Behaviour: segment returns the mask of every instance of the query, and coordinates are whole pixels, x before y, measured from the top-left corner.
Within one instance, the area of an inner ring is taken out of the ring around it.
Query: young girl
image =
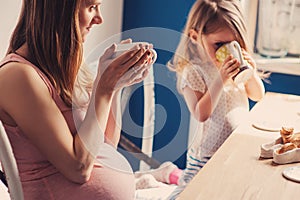
[[[182,37],[173,59],[167,64],[171,69],[176,71],[178,80],[177,84],[179,90],[183,95],[189,110],[194,118],[203,124],[202,130],[196,130],[202,133],[201,137],[197,136],[193,143],[188,149],[187,158],[187,165],[180,179],[180,186],[173,193],[171,199],[176,197],[183,189],[185,186],[207,162],[232,132],[241,122],[245,113],[249,112],[248,98],[254,101],[260,100],[264,94],[264,87],[260,78],[256,72],[244,83],[238,84],[234,83],[233,78],[239,71],[239,61],[231,55],[227,57],[222,64],[216,58],[215,54],[217,49],[224,44],[228,43],[235,40],[239,43],[242,49],[244,59],[252,66],[255,72],[256,65],[249,52],[251,48],[247,40],[246,29],[241,10],[239,0],[197,0],[194,4],[190,11]]]
[[[101,0],[23,0],[22,11],[17,25],[12,36],[7,55],[0,64],[0,117],[11,143],[18,168],[24,194],[24,199],[31,200],[52,200],[67,199],[77,200],[90,199],[129,200],[134,199],[134,178],[131,167],[127,161],[116,149],[120,136],[120,124],[116,124],[114,108],[120,104],[118,97],[123,87],[142,81],[145,77],[152,61],[149,45],[137,45],[132,49],[113,59],[116,48],[116,43],[108,48],[99,60],[97,77],[95,81],[82,63],[83,43],[91,29],[95,25],[101,24],[103,20],[100,12]]]

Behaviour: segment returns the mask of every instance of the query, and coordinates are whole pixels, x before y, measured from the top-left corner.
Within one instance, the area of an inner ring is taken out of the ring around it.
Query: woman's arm
[[[105,71],[100,74],[97,78],[92,95],[91,103],[90,103],[85,117],[77,133],[73,137],[66,122],[55,102],[54,102],[48,89],[43,81],[33,68],[24,64],[12,62],[7,64],[0,69],[0,108],[8,114],[15,122],[25,135],[37,148],[65,177],[74,182],[83,183],[89,179],[95,158],[99,152],[99,145],[104,142],[104,131],[107,125],[108,118],[113,96],[115,92],[123,87],[131,81],[130,77],[121,84],[117,84],[122,76],[133,66],[141,66],[148,58],[146,49],[139,49],[128,52],[121,57],[109,62]],[[111,50],[113,52],[115,48]]]
[[[83,182],[84,174],[81,170],[81,162],[77,157],[73,147],[74,143],[74,139],[63,116],[52,98],[46,85],[33,68],[24,64],[11,62],[0,69],[0,104],[2,109],[12,118],[19,128],[23,131],[25,135],[37,148],[61,173],[74,182]]]
[[[120,90],[114,94],[112,101],[112,105],[110,110],[107,124],[105,132],[105,141],[110,144],[117,148],[120,138],[120,137],[122,126],[121,99],[121,95],[122,91]]]

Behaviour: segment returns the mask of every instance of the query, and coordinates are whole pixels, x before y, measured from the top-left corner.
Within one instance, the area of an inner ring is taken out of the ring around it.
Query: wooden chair
[[[5,173],[1,172],[0,174],[1,180],[9,189],[9,194],[11,199],[14,200],[22,200],[24,199],[22,187],[16,162],[9,140],[1,121],[0,122],[0,158],[1,164]]]
[[[155,114],[155,105],[154,82],[154,78],[153,67],[150,67],[148,76],[144,79],[143,83],[144,95],[144,107],[143,130],[142,134],[143,136],[141,148],[137,146],[132,142],[124,135],[121,135],[120,142],[119,141],[120,146],[126,150],[139,160],[140,160],[139,170],[144,170],[155,169],[159,167],[161,163],[152,157],[153,145],[154,132]],[[123,94],[121,102],[125,102],[128,103],[129,99],[127,94]],[[123,93],[131,93],[127,91],[123,91]],[[122,110],[123,115],[125,110]],[[133,89],[128,88],[129,91]],[[123,104],[123,109],[125,106]]]

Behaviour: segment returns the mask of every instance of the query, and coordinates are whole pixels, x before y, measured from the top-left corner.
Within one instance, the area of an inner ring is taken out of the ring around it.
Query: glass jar
[[[258,53],[263,56],[270,57],[284,57],[288,52],[289,41],[291,24],[291,14],[294,6],[295,0],[259,0],[258,24],[257,47]]]
[[[294,3],[293,9],[291,15],[291,23],[290,32],[289,43],[289,47],[288,51],[289,55],[294,56],[300,56],[300,17],[300,0],[295,0],[295,5]]]

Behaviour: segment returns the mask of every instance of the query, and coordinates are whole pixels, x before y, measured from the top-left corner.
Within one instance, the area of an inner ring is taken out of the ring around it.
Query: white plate
[[[253,127],[260,130],[274,132],[279,132],[282,128],[282,123],[273,121],[274,122],[270,121],[257,121],[252,124]]]
[[[284,170],[282,173],[285,178],[286,176],[286,178],[296,182],[300,183],[300,166],[291,166],[293,167],[289,167],[285,169]]]

